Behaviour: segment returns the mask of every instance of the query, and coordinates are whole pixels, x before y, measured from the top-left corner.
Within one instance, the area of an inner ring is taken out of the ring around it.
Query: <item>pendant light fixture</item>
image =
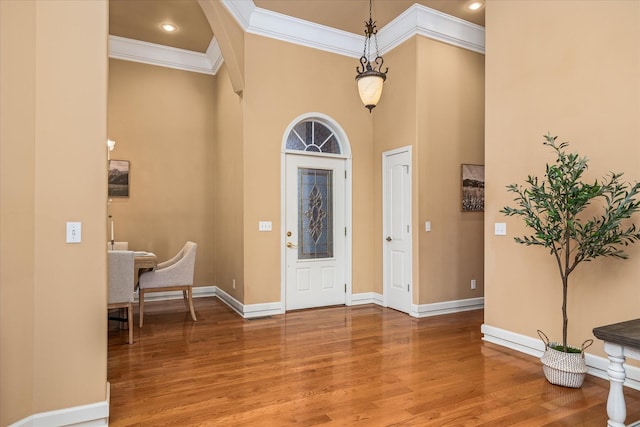
[[[360,65],[356,67],[357,74],[355,78],[361,100],[370,113],[377,104],[381,96],[384,82],[386,78],[388,67],[382,72],[383,59],[379,52],[377,38],[376,22],[372,20],[372,0],[369,0],[369,19],[367,23],[365,20],[365,36],[363,56],[360,59]],[[375,44],[375,57],[372,61],[371,50],[372,36]]]

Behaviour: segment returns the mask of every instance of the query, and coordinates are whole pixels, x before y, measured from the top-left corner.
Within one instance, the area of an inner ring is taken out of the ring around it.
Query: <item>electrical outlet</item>
[[[235,289],[236,289],[236,283],[235,279],[232,279],[232,288]]]
[[[471,289],[474,290],[476,289],[476,279],[472,279],[471,282]]]
[[[507,233],[507,228],[506,223],[495,223],[494,226],[494,234],[497,235],[506,235]]]
[[[425,224],[425,230],[426,232],[430,232],[431,230],[431,223],[430,221],[426,221]]]

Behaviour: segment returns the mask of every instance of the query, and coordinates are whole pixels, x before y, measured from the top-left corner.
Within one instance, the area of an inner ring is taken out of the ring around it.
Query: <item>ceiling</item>
[[[110,0],[109,5],[110,22],[109,33],[116,36],[199,52],[205,52],[211,41],[213,34],[208,22],[196,0]],[[364,34],[364,22],[368,20],[369,12],[369,0],[252,0],[257,7],[356,34]],[[476,12],[469,11],[464,7],[470,0],[374,0],[373,5],[373,17],[379,30],[415,3],[419,4],[479,25],[484,26],[484,8]],[[162,23],[171,23],[179,27],[175,33],[167,33],[160,29]]]

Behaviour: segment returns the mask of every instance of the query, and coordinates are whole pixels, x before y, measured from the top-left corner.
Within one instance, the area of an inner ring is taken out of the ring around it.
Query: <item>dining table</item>
[[[627,414],[623,388],[626,378],[626,371],[624,365],[627,358],[640,360],[640,318],[594,328],[593,332],[596,337],[604,341],[604,350],[607,354],[609,361],[607,372],[610,385],[607,403],[608,427],[640,427],[640,420],[628,425],[625,424]]]
[[[142,251],[134,251],[134,290],[138,288],[139,277],[143,272],[151,271],[155,269],[157,265],[157,257],[154,253],[150,252]]]

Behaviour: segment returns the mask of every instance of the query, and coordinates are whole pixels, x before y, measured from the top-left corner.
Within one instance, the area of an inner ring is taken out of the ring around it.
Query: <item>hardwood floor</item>
[[[145,323],[142,329],[136,327],[132,346],[127,344],[127,331],[113,327],[109,328],[108,379],[111,384],[110,426],[285,426],[289,425],[390,426],[606,426],[606,403],[609,382],[588,375],[581,390],[551,386],[545,379],[538,359],[482,341],[480,329],[484,314],[482,310],[418,319],[378,306],[335,307],[290,312],[285,315],[245,321],[216,298],[196,298],[194,303],[199,321],[193,322],[182,301],[151,302],[145,305]],[[640,391],[625,389],[629,422],[640,418]]]

